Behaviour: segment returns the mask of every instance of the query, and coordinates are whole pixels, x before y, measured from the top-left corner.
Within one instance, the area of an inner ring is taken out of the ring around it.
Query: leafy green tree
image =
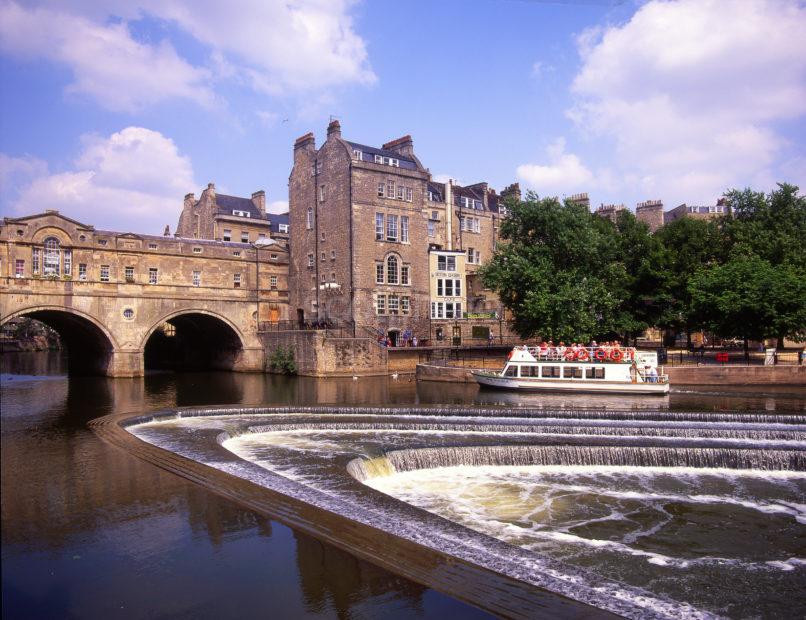
[[[622,210],[617,217],[616,224],[617,259],[624,265],[626,276],[624,285],[626,294],[619,307],[620,313],[616,320],[618,325],[617,331],[636,338],[648,328],[657,325],[671,302],[670,287],[670,254],[657,236],[651,234],[648,225],[637,220],[631,211]]]
[[[698,272],[690,279],[689,286],[693,314],[704,325],[722,337],[737,337],[744,340],[745,356],[748,356],[748,340],[761,340],[781,334],[799,339],[806,335],[806,280],[799,269],[791,265],[772,265],[764,259],[754,256],[735,257],[722,265],[716,265]]]
[[[663,248],[663,260],[666,273],[658,285],[664,288],[656,294],[665,303],[657,320],[658,326],[686,332],[689,347],[691,343],[691,332],[699,326],[698,321],[692,313],[692,301],[689,289],[689,280],[697,273],[703,269],[718,263],[723,252],[723,242],[717,222],[684,217],[666,224],[657,231],[655,238]]]
[[[524,201],[510,205],[510,215],[502,222],[501,235],[504,242],[499,245],[492,259],[480,270],[484,284],[498,293],[505,306],[514,313],[514,330],[522,337],[540,336],[545,339],[575,341],[606,337],[619,331],[624,323],[622,306],[628,277],[623,263],[618,260],[619,248],[615,227],[590,213],[587,207],[573,203],[561,204],[557,198],[541,198],[530,192]]]
[[[726,249],[725,260],[741,257],[754,256],[764,259],[772,266],[788,265],[796,269],[801,278],[806,278],[806,250],[803,243],[806,238],[806,197],[800,195],[798,187],[787,183],[779,183],[776,190],[766,195],[749,189],[731,191],[725,194],[731,214],[723,220],[721,229]],[[792,333],[781,327],[779,332],[768,337],[777,337],[779,347],[783,347],[784,337]]]

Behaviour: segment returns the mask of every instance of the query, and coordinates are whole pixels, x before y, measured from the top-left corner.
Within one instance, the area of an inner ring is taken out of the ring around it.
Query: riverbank
[[[806,386],[806,366],[694,366],[664,367],[664,372],[669,374],[671,384],[692,385],[748,386],[761,385]],[[461,383],[476,383],[470,372],[470,367],[440,365],[418,364],[416,368],[416,376],[418,381]]]

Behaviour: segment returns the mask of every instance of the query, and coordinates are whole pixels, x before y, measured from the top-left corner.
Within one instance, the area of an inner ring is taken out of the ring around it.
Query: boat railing
[[[527,350],[538,361],[586,362],[629,363],[636,359],[636,349],[632,347],[576,347],[550,347],[544,348],[537,346],[527,346]]]

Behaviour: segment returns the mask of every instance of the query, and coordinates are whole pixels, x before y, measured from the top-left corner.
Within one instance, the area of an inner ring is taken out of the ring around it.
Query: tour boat
[[[658,373],[656,352],[639,351],[634,348],[607,348],[601,347],[566,349],[517,346],[512,350],[502,371],[472,370],[472,374],[478,383],[483,387],[522,391],[554,391],[567,392],[645,394],[666,395],[670,389],[668,375]]]

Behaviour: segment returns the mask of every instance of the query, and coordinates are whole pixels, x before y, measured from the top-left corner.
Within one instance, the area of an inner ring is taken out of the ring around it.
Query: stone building
[[[589,197],[587,193],[577,193],[579,194],[574,194],[566,198],[567,203],[577,204],[585,207],[590,210],[590,201]]]
[[[229,346],[233,354],[232,368],[247,370],[263,370],[263,354],[256,335],[260,322],[277,322],[288,318],[288,252],[284,244],[270,239],[254,244],[100,230],[52,211],[18,218],[4,218],[0,226],[0,317],[31,316],[54,326],[67,342],[72,361],[82,364],[82,351],[87,363],[99,365],[94,371],[115,376],[142,375],[144,348],[167,322],[196,340],[194,351],[206,344],[216,357]],[[216,341],[216,334],[229,334]]]
[[[264,238],[288,239],[288,215],[274,215],[266,213],[265,192],[261,190],[254,192],[250,199],[217,193],[213,183],[209,183],[198,199],[192,193],[186,194],[176,230],[176,236],[192,239],[204,239],[231,242],[251,243]]]
[[[601,217],[606,218],[615,223],[619,213],[626,208],[624,204],[602,204],[596,209],[595,214]]]
[[[671,222],[684,217],[691,217],[697,219],[711,219],[726,215],[729,211],[725,198],[720,198],[715,205],[692,205],[682,204],[677,207],[666,212],[664,216],[665,223]]]
[[[394,344],[404,344],[416,336],[420,342],[437,340],[437,323],[449,321],[451,337],[470,338],[473,330],[467,323],[466,312],[479,314],[477,321],[493,320],[499,335],[503,317],[500,302],[480,285],[476,273],[480,264],[491,257],[497,238],[504,196],[520,194],[516,184],[498,195],[484,183],[463,187],[452,182],[436,183],[414,153],[413,139],[408,135],[385,144],[380,148],[344,140],[338,120],[329,123],[326,141],[317,150],[312,132],[297,139],[294,146],[294,162],[289,181],[289,222],[291,234],[290,307],[300,322],[314,321],[355,322],[357,334],[389,337]],[[461,253],[465,271],[453,277],[461,280],[462,295],[438,296],[437,270],[432,269],[432,252]],[[440,333],[443,340],[449,331],[443,327]]]
[[[665,221],[663,208],[663,204],[661,200],[647,200],[636,205],[635,215],[638,220],[647,224],[651,232],[655,232],[664,225]]]

